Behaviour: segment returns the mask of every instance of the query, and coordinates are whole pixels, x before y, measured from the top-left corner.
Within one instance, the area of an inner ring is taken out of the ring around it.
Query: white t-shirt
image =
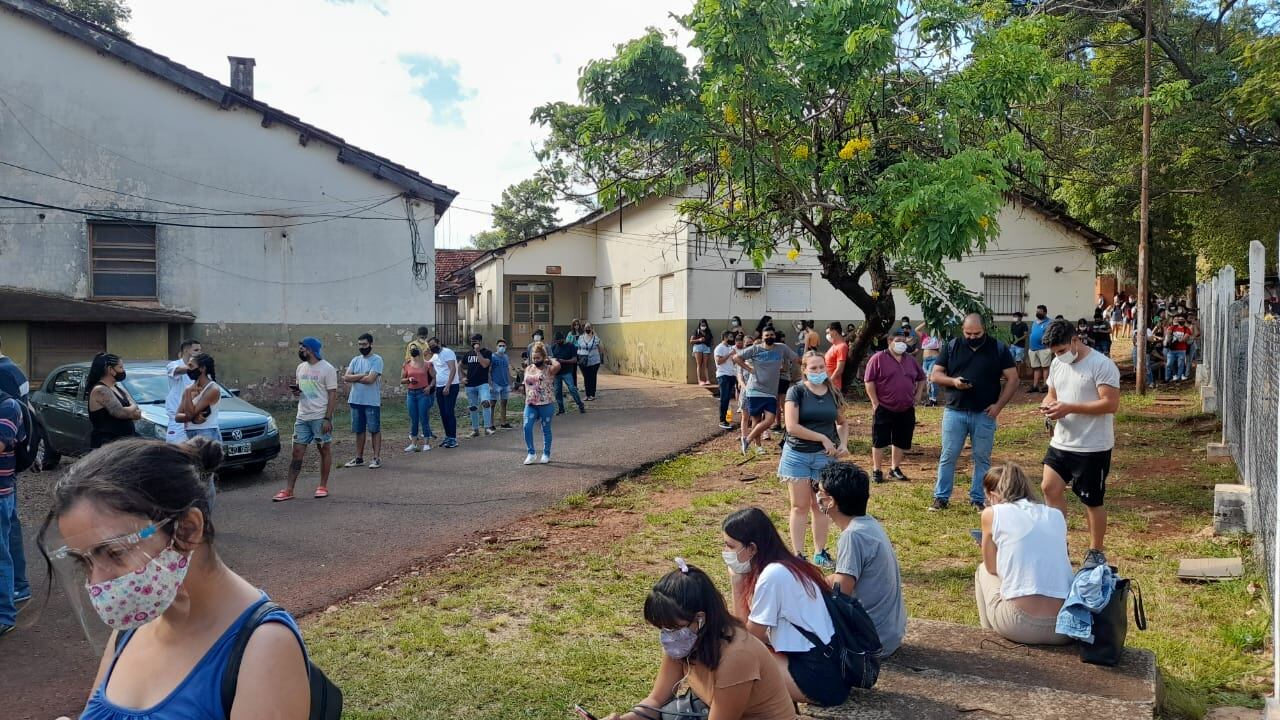
[[[457,362],[457,356],[452,350],[446,347],[441,347],[439,351],[434,354],[432,361],[436,374],[436,387],[444,387],[448,384],[449,376],[449,369],[448,364],[450,361]],[[458,368],[454,380],[454,384],[460,384],[462,372],[463,368]]]
[[[713,352],[716,364],[716,373],[717,377],[736,377],[736,366],[731,359],[736,349],[733,345],[726,345],[722,343],[716,345]]]
[[[296,381],[300,391],[297,416],[297,420],[321,420],[326,416],[328,405],[328,391],[337,389],[337,371],[328,361],[321,360],[313,365],[306,361],[300,362],[296,370]]]
[[[193,382],[185,373],[186,363],[181,360],[172,360],[166,367],[166,371],[169,385],[165,405],[166,412],[168,416],[170,428],[180,429],[184,427],[183,423],[178,422],[174,419],[179,407],[183,393]],[[175,376],[175,371],[181,367],[183,372]]]
[[[1005,600],[1032,595],[1063,599],[1067,598],[1073,579],[1073,571],[1068,557],[1066,520],[1060,510],[1023,499],[1012,503],[999,503],[993,506],[992,537],[997,549],[996,565],[1001,582],[1001,595]]]
[[[815,646],[792,625],[800,625],[814,634],[826,644],[835,632],[820,587],[805,585],[785,566],[779,563],[771,563],[765,567],[757,579],[749,617],[750,621],[768,628],[768,636],[773,649],[778,652],[806,652]]]
[[[1120,375],[1117,365],[1108,356],[1096,351],[1090,351],[1087,356],[1069,365],[1055,357],[1050,367],[1047,384],[1054,389],[1059,402],[1072,403],[1092,402],[1101,398],[1097,386],[1120,387]],[[1101,452],[1111,450],[1114,445],[1114,414],[1102,415],[1070,414],[1058,421],[1054,430],[1051,446],[1060,450],[1075,452]]]

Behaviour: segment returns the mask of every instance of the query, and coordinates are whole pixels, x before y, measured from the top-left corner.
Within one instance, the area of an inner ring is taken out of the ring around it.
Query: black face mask
[[[415,347],[411,349],[410,353],[412,357],[419,357],[421,354],[419,348]]]
[[[767,337],[762,340],[765,346],[771,346],[775,344],[777,338]]]
[[[367,357],[371,353],[372,349],[371,347],[360,347],[359,350],[360,354]]]
[[[1044,313],[1038,313],[1040,312],[1036,313],[1036,318],[1042,320],[1046,318],[1048,314]]]
[[[544,366],[546,361],[541,359],[537,359],[539,360],[534,360],[533,363],[536,367],[541,368]]]
[[[126,371],[120,370],[115,377],[117,382],[123,382],[126,378]]]
[[[438,353],[441,346],[434,344],[430,345],[429,344],[429,348],[432,353]]]
[[[297,354],[299,359],[302,361],[306,361],[307,360],[307,356],[305,352],[301,350],[299,350]]]
[[[190,380],[194,381],[198,380],[201,374],[201,370],[198,368],[187,369],[187,376]]]
[[[974,339],[968,339],[968,343],[969,347],[973,350],[980,349],[985,343],[986,337],[985,335],[981,337]]]

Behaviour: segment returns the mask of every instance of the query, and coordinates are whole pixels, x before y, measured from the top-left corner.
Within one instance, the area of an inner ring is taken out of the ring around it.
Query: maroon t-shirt
[[[887,349],[877,353],[869,360],[865,370],[864,381],[875,383],[877,396],[881,405],[890,411],[901,412],[912,408],[914,404],[916,383],[925,380],[925,375],[913,355],[907,354],[895,359]]]

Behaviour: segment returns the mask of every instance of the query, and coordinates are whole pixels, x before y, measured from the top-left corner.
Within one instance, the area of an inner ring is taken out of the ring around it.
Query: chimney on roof
[[[253,58],[228,56],[230,64],[230,85],[235,91],[248,97],[252,98],[254,93],[254,67],[257,63]]]

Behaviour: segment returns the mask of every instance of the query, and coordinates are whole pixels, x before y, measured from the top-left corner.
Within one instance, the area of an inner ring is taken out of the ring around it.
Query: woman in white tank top
[[[975,573],[975,592],[981,624],[1008,639],[1023,644],[1066,644],[1070,639],[1055,632],[1056,618],[1070,590],[1073,574],[1068,556],[1066,521],[1061,512],[1044,504],[1020,467],[1012,462],[990,470],[983,480],[990,504],[982,513],[982,560]]]
[[[200,436],[215,442],[221,442],[218,403],[220,399],[221,389],[216,382],[216,372],[213,358],[205,352],[193,358],[191,370],[187,373],[193,382],[184,392],[175,420],[185,421],[186,432],[189,438]]]

